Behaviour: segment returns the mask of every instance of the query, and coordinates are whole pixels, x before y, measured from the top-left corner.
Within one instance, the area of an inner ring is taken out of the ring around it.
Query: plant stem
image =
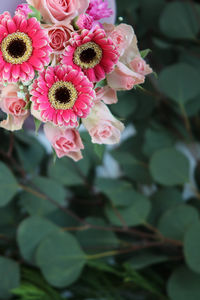
[[[105,257],[114,256],[119,255],[136,251],[147,248],[155,247],[160,246],[163,244],[160,242],[151,242],[144,244],[130,247],[130,248],[120,250],[116,250],[104,252],[96,254],[86,256],[88,257],[86,258],[90,260],[93,259],[97,259]]]
[[[158,230],[151,225],[147,223],[142,224],[145,226],[150,230],[154,232],[154,234],[150,233],[143,232],[133,228],[127,227],[120,227],[110,226],[110,227],[91,224],[86,221],[74,213],[74,212],[67,208],[60,205],[54,200],[34,187],[34,188],[20,184],[19,187],[24,190],[34,195],[50,202],[65,213],[73,218],[80,223],[84,225],[83,226],[68,228],[69,229],[63,228],[63,230],[79,231],[78,230],[94,229],[98,230],[115,232],[122,233],[134,236],[137,236],[144,239],[152,239],[156,240],[159,239],[159,242],[149,242],[150,244],[157,245],[170,244],[177,247],[178,246],[182,246],[182,242],[164,237]]]

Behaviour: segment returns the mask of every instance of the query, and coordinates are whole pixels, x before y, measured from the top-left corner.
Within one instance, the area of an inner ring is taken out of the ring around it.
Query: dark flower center
[[[55,92],[55,99],[59,102],[65,104],[70,102],[70,91],[66,88],[68,87],[62,87],[58,88]]]
[[[97,64],[99,64],[102,58],[103,52],[99,45],[93,42],[89,42],[77,47],[77,48],[74,53],[73,59],[74,63],[84,69],[94,68]]]
[[[50,102],[55,109],[61,109],[63,110],[72,108],[77,99],[78,95],[77,91],[75,87],[71,82],[63,81],[56,81],[49,90],[48,97]]]
[[[32,54],[33,49],[32,45],[32,41],[27,34],[26,34],[22,32],[14,32],[14,33],[7,35],[3,40],[1,44],[1,50],[5,61],[12,64],[21,64],[24,62],[28,61]]]
[[[84,63],[89,63],[93,61],[96,57],[96,53],[94,49],[90,48],[87,49],[82,51],[82,53],[80,55],[80,60]]]
[[[26,44],[22,39],[17,38],[17,39],[11,41],[8,46],[7,49],[8,52],[10,56],[12,56],[14,58],[18,58],[23,57],[23,56],[25,53],[27,49]]]

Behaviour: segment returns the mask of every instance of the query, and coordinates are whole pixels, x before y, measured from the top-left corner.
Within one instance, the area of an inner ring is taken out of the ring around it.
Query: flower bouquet
[[[37,128],[43,123],[44,132],[59,158],[67,156],[77,161],[82,158],[81,151],[84,147],[80,134],[83,127],[88,131],[93,143],[102,144],[114,144],[119,142],[124,125],[112,115],[108,106],[117,102],[117,91],[132,89],[145,82],[145,76],[153,72],[142,56],[137,45],[137,39],[132,27],[123,23],[115,25],[104,18],[114,19],[114,13],[107,0],[27,0],[27,3],[20,4],[16,9],[13,18],[8,11],[0,15],[0,109],[8,115],[0,124],[4,128],[12,131],[21,129],[25,120],[31,115],[34,119]]]

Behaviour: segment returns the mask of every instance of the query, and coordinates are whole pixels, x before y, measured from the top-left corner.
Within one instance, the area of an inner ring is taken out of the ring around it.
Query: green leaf
[[[173,272],[168,282],[168,293],[170,297],[171,300],[195,300],[200,299],[200,275],[194,273],[188,269],[184,266],[181,266]]]
[[[13,295],[15,295],[19,297],[21,297],[17,299],[24,300],[47,300],[49,299],[48,296],[45,291],[44,291],[38,287],[33,285],[34,284],[28,283],[22,283],[20,287],[16,288],[12,291]]]
[[[97,156],[100,160],[102,160],[105,152],[105,145],[95,144],[94,145],[94,150]]]
[[[200,94],[200,86],[198,83],[199,78],[199,74],[198,73],[194,67],[185,63],[179,63],[167,67],[160,73],[159,78],[159,86],[162,92],[167,96],[181,105],[192,99],[198,95]]]
[[[96,185],[100,191],[104,193],[111,200],[115,206],[126,206],[131,204],[135,196],[135,192],[130,183],[125,181],[113,179],[105,178],[98,178],[96,182]]]
[[[56,210],[57,206],[46,199],[45,200],[45,195],[46,195],[52,199],[53,201],[59,205],[64,206],[66,203],[66,197],[71,195],[69,191],[68,191],[61,185],[57,182],[51,179],[44,177],[38,176],[32,180],[32,182],[39,192],[41,194],[44,194],[44,197],[41,195],[41,197],[32,194],[27,192],[23,192],[20,196],[21,201],[20,202],[20,203],[30,215],[35,215],[33,214],[41,215],[45,215],[50,213]]]
[[[150,49],[146,49],[141,51],[140,50],[140,54],[143,59],[151,52],[153,51]]]
[[[0,207],[4,206],[10,202],[17,192],[19,188],[18,185],[18,184],[15,178],[11,172],[7,167],[6,165],[1,162],[0,163],[0,192],[1,190],[0,197]]]
[[[88,253],[100,252],[101,251],[105,248],[106,249],[112,249],[118,246],[119,242],[117,236],[112,231],[108,231],[90,228],[78,231],[76,236],[78,240],[83,248]],[[103,219],[91,217],[86,219],[86,221],[90,224],[106,227],[107,225],[104,221]]]
[[[19,215],[18,206],[17,208],[15,201],[11,202],[7,205],[1,208],[0,209],[0,234],[4,235],[7,237],[12,239],[15,238],[16,230],[16,223],[17,225],[21,217],[20,213]]]
[[[184,254],[186,261],[187,265],[194,271],[198,273],[200,273],[200,237],[199,239],[200,233],[200,222],[196,222],[189,228],[185,235],[184,242]]]
[[[96,83],[95,88],[99,88],[103,87],[107,85],[107,80],[105,79],[102,80]]]
[[[189,162],[187,158],[179,151],[173,148],[166,148],[155,152],[151,159],[150,164],[150,170],[153,177],[155,181],[161,184],[168,186],[183,184],[189,181]]]
[[[188,117],[194,116],[198,114],[200,110],[200,105],[199,96],[196,96],[196,97],[192,99],[188,102],[186,103],[185,108],[186,113]],[[180,114],[183,114],[181,113],[183,112],[179,111]]]
[[[34,264],[34,257],[36,248],[40,242],[42,240],[48,235],[53,232],[58,231],[58,227],[49,221],[45,219],[38,216],[33,216],[35,217],[30,217],[26,219],[19,225],[17,235],[17,240],[18,244],[21,254],[25,260],[29,262]]]
[[[183,240],[184,236],[185,233],[190,226],[194,223],[198,221],[199,217],[198,211],[193,207],[185,204],[182,204],[165,212],[161,217],[158,224],[158,228],[161,233],[166,237],[177,240]]]
[[[141,250],[140,252],[133,254],[133,257],[124,264],[131,266],[134,270],[140,270],[150,266],[164,262],[165,262],[169,259],[168,258],[166,255],[162,255],[157,253],[150,252],[149,250]]]
[[[131,108],[133,104],[136,107],[133,112],[134,116],[133,117],[134,121],[137,120],[145,120],[146,123],[147,118],[151,115],[156,105],[156,101],[154,96],[144,93],[141,89],[136,89],[138,90],[132,91],[133,97],[132,95],[132,99]],[[136,104],[134,103],[135,101],[136,103]]]
[[[28,17],[31,18],[35,17],[40,23],[41,19],[41,15],[39,11],[34,7],[30,5],[29,6],[29,7],[32,11],[32,13],[29,13]]]
[[[143,151],[145,155],[150,156],[157,150],[168,147],[172,146],[174,142],[174,138],[166,129],[161,127],[162,126],[156,126],[153,128],[148,128],[145,133],[145,138],[143,147]]]
[[[78,166],[71,160],[66,158],[62,158],[57,161],[56,164],[51,164],[49,168],[49,176],[54,179],[58,181],[58,182],[67,186],[79,185],[84,183],[84,180],[80,173],[78,169]]]
[[[65,211],[58,209],[45,216],[49,219],[49,220],[60,227],[77,227],[82,225],[78,222],[78,220],[74,218],[74,217],[69,214],[67,216],[66,211]]]
[[[133,180],[138,182],[147,184],[151,183],[151,177],[149,173],[148,167],[145,162],[141,161],[129,153],[129,151],[116,151],[116,150],[112,152],[112,156],[118,161],[121,167],[123,172],[127,177],[132,179]]]
[[[183,201],[181,192],[178,189],[174,188],[163,188],[155,193],[152,197],[151,201],[152,207],[151,213],[149,217],[149,222],[157,225],[158,218],[168,210],[182,204]]]
[[[37,249],[36,256],[36,261],[38,266],[41,270],[44,276],[49,283],[54,286],[60,288],[65,287],[70,285],[78,279],[84,266],[86,262],[86,255],[81,249],[77,241],[74,236],[68,233],[60,232],[54,232],[46,237],[40,244]]]
[[[130,206],[123,208],[119,208],[115,209],[109,205],[106,208],[106,214],[110,222],[114,225],[120,226],[124,225],[122,221],[122,218],[128,226],[135,226],[143,224],[147,218],[148,215],[150,211],[151,207],[149,200],[144,196],[141,194],[135,192],[135,195]]]
[[[18,298],[16,299],[23,300],[63,300],[64,298],[60,295],[60,291],[58,291],[50,286],[46,281],[40,272],[41,271],[31,268],[23,267],[21,271],[21,282],[20,286],[13,290],[12,291],[13,294],[18,296]]]
[[[93,268],[98,271],[102,271],[108,273],[114,274],[121,277],[122,273],[115,268],[115,266],[113,266],[102,260],[88,260],[88,263],[87,263],[89,267]]]
[[[123,266],[125,266],[127,273],[125,281],[128,282],[133,282],[134,284],[135,285],[151,293],[156,294],[160,296],[161,296],[161,294],[160,290],[152,280],[153,279],[148,279],[144,277],[145,276],[136,271],[132,269],[133,268],[128,265],[130,264],[126,264]]]
[[[41,162],[44,157],[46,153],[44,148],[38,140],[34,137],[30,136],[24,132],[22,136],[22,132],[18,132],[20,133],[17,133],[17,137],[21,140],[21,142],[17,144],[17,153],[19,157],[21,163],[26,171],[30,173],[34,173],[38,172],[38,168],[40,167]]]
[[[42,123],[41,121],[35,118],[34,119],[35,129],[35,133],[37,133]]]
[[[19,265],[14,261],[10,259],[0,256],[0,299],[4,300],[9,299],[10,299],[12,295],[11,293],[12,289],[17,288],[20,283],[20,272]]]
[[[195,8],[194,9],[190,3],[175,1],[176,2],[169,3],[164,10],[160,17],[160,28],[163,33],[168,37],[170,38],[183,39],[195,39],[199,30],[199,24],[197,19],[195,15],[195,9],[197,9],[198,5],[193,5],[197,7]]]

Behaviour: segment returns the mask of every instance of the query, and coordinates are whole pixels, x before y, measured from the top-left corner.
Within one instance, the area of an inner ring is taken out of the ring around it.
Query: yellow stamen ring
[[[10,34],[6,37],[3,40],[1,46],[1,50],[4,58],[6,62],[13,64],[21,64],[29,59],[32,54],[33,49],[32,46],[32,42],[28,35],[22,32],[16,32],[11,34]]]
[[[99,64],[102,58],[102,50],[100,47],[100,46],[93,42],[89,42],[87,43],[82,45],[75,50],[73,59],[75,64],[79,66],[83,69],[86,69],[93,68],[98,64]]]
[[[50,89],[48,95],[49,100],[54,108],[57,109],[62,109],[64,110],[72,108],[78,96],[77,90],[71,82],[59,81],[55,83],[54,83]]]

